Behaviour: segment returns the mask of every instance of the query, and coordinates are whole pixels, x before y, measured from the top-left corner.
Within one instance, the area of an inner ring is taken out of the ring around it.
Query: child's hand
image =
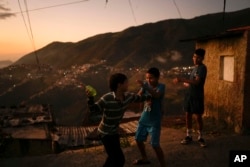
[[[93,92],[87,87],[86,87],[85,91],[88,98],[88,103],[89,105],[93,105],[94,103],[94,99]]]
[[[91,97],[91,92],[87,89],[85,89],[85,90],[87,97]]]

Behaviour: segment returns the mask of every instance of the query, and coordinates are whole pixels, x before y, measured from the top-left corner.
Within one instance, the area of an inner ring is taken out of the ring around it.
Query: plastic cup
[[[94,96],[93,97],[97,95],[97,92],[92,86],[88,85],[85,87],[87,91],[88,91],[90,96]]]

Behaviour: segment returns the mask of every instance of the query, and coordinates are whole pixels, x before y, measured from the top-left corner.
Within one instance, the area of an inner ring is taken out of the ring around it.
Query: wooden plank
[[[79,140],[84,146],[85,142],[83,134],[83,128],[81,126],[79,129],[78,127]],[[78,145],[79,145],[79,144],[78,143]]]
[[[138,121],[132,121],[127,123],[129,124],[132,131],[135,132],[136,132],[138,124]]]
[[[87,132],[85,128],[82,129],[82,130],[84,134],[84,138],[85,137],[87,136]]]
[[[72,137],[70,143],[71,141],[72,146],[76,146],[77,137],[78,137],[76,133],[76,127],[72,127],[71,132],[72,130]]]
[[[120,128],[126,133],[130,133],[129,132],[125,124],[123,123],[124,124],[120,124]]]
[[[84,143],[82,139],[81,131],[81,127],[77,127],[76,130],[77,137],[76,144],[77,145],[83,145]]]
[[[89,127],[89,129],[90,133],[94,131],[95,127]]]
[[[128,133],[133,133],[133,131],[131,131],[131,128],[129,124],[127,123],[124,124],[127,129]]]
[[[74,130],[75,134],[74,132],[75,139],[74,137],[75,143],[74,144],[75,146],[79,145],[80,142],[81,144],[80,140],[79,136],[80,138],[80,136],[78,132],[78,129],[80,128],[76,127],[75,128]]]
[[[69,132],[68,134],[70,135],[68,135],[69,139],[67,143],[71,146],[72,146],[73,142],[72,144],[73,136],[73,131],[72,127],[70,127],[68,128]]]

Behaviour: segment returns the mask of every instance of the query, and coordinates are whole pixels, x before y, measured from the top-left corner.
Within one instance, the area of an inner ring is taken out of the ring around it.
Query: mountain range
[[[12,64],[13,62],[9,60],[3,60],[1,61],[0,62],[0,69],[8,66]]]
[[[165,20],[154,23],[150,23],[134,27],[130,27],[120,32],[100,34],[80,41],[75,43],[69,42],[65,43],[61,42],[53,42],[35,52],[25,55],[14,64],[35,64],[37,55],[40,64],[48,64],[56,68],[68,68],[73,65],[79,65],[89,63],[97,63],[104,59],[108,65],[119,67],[138,67],[157,66],[163,68],[168,69],[174,66],[191,64],[190,58],[195,46],[195,41],[185,42],[179,42],[183,39],[217,34],[231,28],[250,25],[250,19],[246,19],[250,17],[250,8],[244,10],[233,12],[222,14],[224,13],[209,14],[189,19],[175,19]]]

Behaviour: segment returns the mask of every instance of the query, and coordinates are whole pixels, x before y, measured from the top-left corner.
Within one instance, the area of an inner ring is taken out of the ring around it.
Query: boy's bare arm
[[[143,92],[143,91],[144,90],[140,89],[137,94],[138,95],[140,95],[141,96]]]
[[[194,80],[192,80],[184,78],[175,78],[173,81],[174,83],[183,82],[190,84],[197,85],[201,82],[199,81],[201,81],[199,76],[196,76]]]

